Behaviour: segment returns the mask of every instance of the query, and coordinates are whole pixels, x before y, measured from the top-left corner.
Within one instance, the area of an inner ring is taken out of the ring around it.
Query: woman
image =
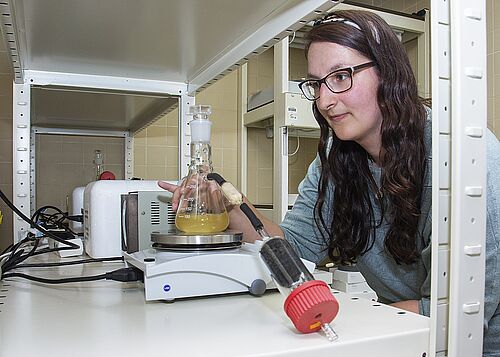
[[[268,233],[281,236],[289,240],[303,258],[319,263],[328,258],[338,264],[356,264],[382,303],[389,303],[406,310],[429,315],[431,214],[431,112],[417,93],[417,85],[405,50],[391,28],[377,15],[362,11],[337,11],[316,23],[306,37],[306,50],[309,78],[299,84],[304,95],[313,102],[313,112],[321,130],[317,157],[310,166],[306,176],[299,186],[299,196],[294,206],[279,226],[259,215]],[[499,287],[494,282],[500,280],[498,262],[498,195],[499,169],[490,168],[488,194],[487,266],[485,312],[484,356],[500,354],[500,332]],[[243,231],[246,241],[260,239],[238,207],[230,210],[230,228]],[[500,160],[498,140],[488,132],[489,162]],[[176,186],[160,183],[162,187],[174,192],[174,203],[180,194]]]

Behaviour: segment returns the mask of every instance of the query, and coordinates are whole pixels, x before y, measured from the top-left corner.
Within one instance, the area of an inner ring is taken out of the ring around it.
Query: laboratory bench
[[[142,283],[121,283],[108,280],[51,285],[18,278],[9,278],[0,282],[0,357],[87,356],[273,356],[349,356],[420,357],[428,355],[430,319],[365,299],[352,297],[345,293],[333,291],[340,305],[339,313],[331,325],[339,336],[337,341],[330,343],[322,333],[302,334],[297,332],[283,310],[284,297],[278,291],[269,291],[260,297],[244,294],[183,299],[172,302],[146,302]],[[21,268],[19,272],[54,279],[66,277],[97,275],[123,267],[124,262],[105,262],[55,267]],[[31,262],[62,260],[54,252],[31,258]]]

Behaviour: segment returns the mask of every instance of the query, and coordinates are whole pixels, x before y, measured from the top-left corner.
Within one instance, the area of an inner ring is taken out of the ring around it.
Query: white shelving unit
[[[432,263],[433,267],[431,289],[431,355],[444,356],[480,356],[482,350],[485,266],[486,176],[486,141],[485,136],[487,123],[486,56],[486,5],[484,1],[469,2],[440,0],[431,2],[432,27],[436,35],[432,38],[433,94],[433,143],[433,172],[438,174],[433,176],[433,222]]]
[[[31,112],[34,88],[82,92],[107,92],[165,97],[169,104],[163,112],[179,107],[179,147],[185,147],[189,141],[189,132],[185,113],[188,106],[194,102],[194,94],[246,62],[248,58],[263,51],[337,4],[334,0],[260,0],[249,2],[244,0],[214,3],[201,0],[178,1],[154,0],[139,2],[131,0],[88,1],[70,0],[47,0],[42,4],[36,0],[7,0],[0,3],[2,28],[12,60],[15,77],[14,91],[13,168],[14,203],[26,215],[30,215],[33,175],[30,168],[31,128],[37,124],[36,113]],[[121,121],[119,131],[134,131],[146,126],[156,118],[152,117],[128,122]],[[14,219],[14,239],[18,240],[28,227],[22,220]],[[70,130],[83,124],[69,118],[63,123],[48,123],[48,125]],[[179,149],[179,178],[186,172],[189,157]],[[93,130],[109,130],[114,123],[104,121],[91,125]],[[131,175],[132,157],[130,149],[126,155],[127,175]],[[127,150],[132,147],[131,138],[127,143]]]
[[[12,60],[15,76],[13,99],[13,180],[14,204],[27,216],[30,212],[30,165],[31,127],[37,121],[31,111],[32,89],[36,87],[108,91],[136,94],[159,95],[174,99],[170,107],[179,106],[180,148],[189,141],[185,112],[197,92],[246,62],[249,57],[275,45],[275,68],[285,68],[287,64],[283,60],[288,49],[282,39],[339,3],[331,0],[248,0],[220,1],[188,0],[184,1],[166,0],[135,1],[131,0],[5,0],[0,3],[2,28]],[[486,59],[485,2],[433,0],[431,13],[433,32],[433,92],[434,110],[433,147],[433,263],[431,329],[429,355],[479,356],[481,348],[484,274],[485,166],[486,90]],[[16,283],[14,287],[19,298],[14,301],[53,301],[55,295],[71,294],[70,290],[51,295],[37,284]],[[281,124],[275,121],[275,147],[284,147],[286,135]],[[287,91],[283,77],[275,77],[274,98]],[[14,223],[15,240],[29,227],[17,218]],[[275,152],[275,172],[283,173],[287,163]],[[274,202],[281,217],[286,206],[276,195]],[[180,177],[187,159],[179,149]],[[33,310],[20,309],[8,317],[16,322],[23,312]],[[276,175],[275,188],[283,183],[283,176]],[[30,326],[29,315],[23,315],[23,326]],[[118,302],[125,295],[120,288],[116,297]],[[103,314],[109,305],[105,301],[100,307]],[[400,345],[401,352],[407,352],[408,345]],[[386,343],[392,353],[400,351]],[[360,326],[351,326],[355,336]],[[136,124],[139,128],[147,124],[147,120]],[[366,344],[362,337],[356,336],[358,342]],[[122,130],[133,130],[128,123]],[[41,318],[49,320],[51,316],[41,314]],[[72,123],[69,119],[65,126],[69,128]],[[137,311],[144,310],[141,302]],[[105,130],[97,124],[94,129]],[[89,294],[99,294],[97,289]]]

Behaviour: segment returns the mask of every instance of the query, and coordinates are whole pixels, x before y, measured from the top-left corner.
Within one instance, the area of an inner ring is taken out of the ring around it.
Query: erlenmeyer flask
[[[224,231],[229,226],[229,218],[224,204],[222,191],[216,182],[207,179],[207,175],[213,171],[211,156],[210,133],[211,123],[208,117],[211,113],[211,107],[207,105],[197,105],[189,108],[188,115],[192,115],[194,119],[190,122],[191,134],[191,141],[190,145],[191,157],[191,161],[188,174],[181,187],[181,197],[175,220],[176,227],[181,231],[188,233],[197,233],[206,234]]]

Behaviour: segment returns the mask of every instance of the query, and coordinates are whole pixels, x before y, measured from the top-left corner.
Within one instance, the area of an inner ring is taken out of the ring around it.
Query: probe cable
[[[134,267],[126,267],[102,274],[98,275],[90,276],[74,277],[58,279],[50,279],[28,275],[23,273],[9,273],[3,274],[3,278],[10,278],[17,277],[26,279],[42,283],[51,284],[58,284],[80,282],[85,282],[101,280],[110,280],[122,282],[128,282],[143,281],[143,273],[138,269]]]
[[[16,268],[39,267],[49,267],[58,266],[73,265],[89,263],[98,262],[109,262],[120,261],[120,262],[124,261],[124,257],[111,257],[107,258],[89,259],[80,260],[76,260],[63,262],[41,263],[30,263],[17,265]]]
[[[53,249],[35,252],[38,247],[39,239],[35,237],[27,237],[15,244],[11,245],[11,252],[8,257],[6,255],[0,262],[0,280],[7,278],[17,277],[44,283],[55,284],[101,280],[111,280],[123,282],[129,282],[143,280],[143,276],[141,271],[134,267],[123,268],[103,274],[92,276],[88,276],[57,279],[48,279],[29,275],[22,273],[4,273],[7,271],[18,267],[19,263],[31,256],[51,251],[56,251],[74,249],[78,249],[79,245],[67,241],[48,231],[26,216],[16,207],[12,203],[0,189],[0,197],[13,211],[33,228],[37,229],[46,236],[66,245],[66,247],[60,247]],[[17,251],[23,244],[34,240],[33,248],[23,256],[24,250]],[[102,258],[108,260],[123,260],[122,256],[112,258]],[[79,264],[76,262],[68,262],[58,265],[64,265]],[[2,254],[2,257],[9,249],[8,247]],[[88,262],[97,260],[87,260],[79,262]],[[47,262],[44,266],[52,266]],[[30,266],[29,263],[24,266]]]
[[[7,248],[1,255],[2,257],[0,261],[0,281],[3,277],[5,272],[15,268],[17,264],[18,264],[25,260],[29,257],[37,254],[36,250],[39,244],[39,239],[29,232],[28,232],[27,237]],[[12,203],[0,189],[0,197],[7,205],[10,208],[21,218],[30,225],[30,227],[36,229],[45,235],[65,245],[65,246],[53,249],[52,251],[58,251],[74,249],[79,249],[80,247],[76,244],[65,240],[45,229],[26,216],[16,207]],[[29,242],[34,242],[32,248],[28,253],[24,254],[25,250],[19,248],[24,244]]]
[[[80,236],[84,233],[77,233],[70,229],[68,224],[64,224],[64,220],[73,221],[83,223],[83,215],[68,215],[68,212],[64,212],[57,207],[49,205],[47,205],[37,209],[31,217],[31,221],[39,223],[48,225],[52,225],[58,228],[70,233],[74,236]],[[44,211],[48,210],[50,209],[56,211],[55,213],[49,214]]]
[[[36,249],[37,249],[39,244],[39,240],[31,238],[25,238],[19,242],[14,245],[11,252],[3,254],[2,257],[4,258],[0,264],[0,278],[1,280],[2,273],[15,268],[16,265],[25,260],[30,256],[35,254]],[[33,245],[28,253],[24,255],[23,254],[25,251],[23,246],[22,250],[20,247],[24,244],[28,245],[33,240]]]
[[[60,209],[57,207],[51,205],[47,205],[39,208],[35,212],[32,217],[33,222],[37,220],[34,218],[38,218],[39,215],[45,215],[44,210],[48,209],[52,209],[56,211],[57,213],[50,215],[51,216],[58,214],[62,215],[64,219],[65,218],[69,220],[79,222],[83,222],[83,215],[68,215],[68,212],[64,212]]]

